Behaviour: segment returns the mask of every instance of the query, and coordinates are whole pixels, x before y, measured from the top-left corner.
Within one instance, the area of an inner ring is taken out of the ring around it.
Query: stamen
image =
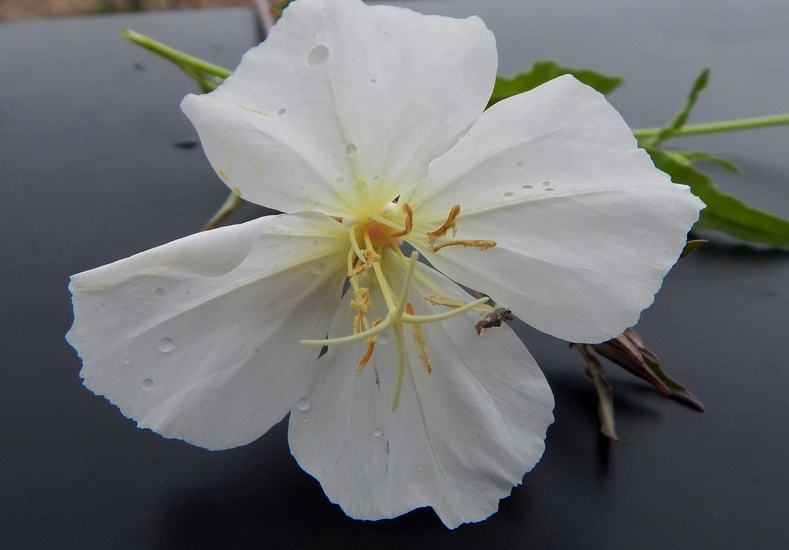
[[[362,273],[368,269],[372,264],[380,259],[380,255],[373,251],[368,249],[362,251],[365,257],[364,261],[360,263],[347,274],[347,276],[349,279],[354,277]]]
[[[394,238],[402,237],[410,233],[412,229],[413,221],[413,212],[410,206],[406,203],[403,204],[403,209],[406,215],[404,222],[404,229],[396,233],[392,233],[391,236]]]
[[[494,241],[488,240],[451,240],[433,247],[431,251],[436,252],[443,248],[450,246],[461,246],[474,247],[483,250],[495,247],[498,244]]]
[[[456,219],[460,212],[460,205],[454,205],[452,208],[444,224],[436,230],[427,233],[428,243],[431,247],[436,239],[445,235],[449,229],[453,229],[453,237],[457,234]]]
[[[362,251],[356,238],[356,231],[359,226],[356,224],[351,227],[349,231],[350,243],[354,252],[359,259],[364,262],[366,260],[365,256]]]
[[[364,323],[366,314],[369,308],[370,302],[370,297],[369,290],[365,287],[359,287],[358,289],[354,289],[354,299],[351,300],[350,304],[351,308],[356,309],[358,312],[354,325],[354,333],[362,333],[365,329]]]
[[[433,295],[425,295],[424,300],[431,304],[448,307],[454,309],[461,307],[467,304],[469,302],[462,300],[445,296]],[[485,303],[475,309],[479,311],[491,312],[495,309]]]
[[[377,340],[378,339],[374,336],[367,338],[367,344],[366,351],[362,358],[358,361],[357,366],[357,371],[361,371],[366,365],[372,357],[374,351],[374,347]],[[381,323],[381,319],[376,319],[373,323],[371,328]]]
[[[382,216],[375,214],[371,214],[367,217],[381,224],[396,230],[399,230],[403,227],[397,223]]]
[[[419,349],[419,357],[428,374],[432,372],[432,366],[429,357],[426,342],[422,333],[421,326],[420,324],[413,324],[412,327],[414,341]],[[412,305],[409,301],[406,305],[406,312],[410,315],[414,316],[414,310]]]

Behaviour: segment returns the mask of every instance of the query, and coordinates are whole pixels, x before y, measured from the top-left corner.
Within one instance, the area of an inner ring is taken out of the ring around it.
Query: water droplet
[[[531,185],[525,184],[521,186],[523,187],[522,188],[526,190],[531,189],[534,187]]]
[[[163,288],[156,288],[154,291],[154,295],[157,297],[163,297],[166,293],[165,289]]]
[[[544,189],[546,190],[544,191],[553,191],[556,189],[549,187]]]
[[[422,470],[422,466],[417,466],[417,470],[420,471]]]
[[[287,112],[288,111],[284,108],[280,108],[277,112],[278,115],[280,116],[284,116]]]
[[[306,416],[302,418],[302,422],[305,423],[309,420],[308,419]]]
[[[514,195],[514,193],[512,192],[505,192],[504,195],[505,198],[512,198]]]
[[[549,187],[551,186],[551,182],[546,180],[547,181],[543,181],[542,184],[543,187]]]
[[[518,168],[522,168],[524,166],[524,162],[523,161],[519,161],[516,163],[516,167]]]
[[[312,244],[313,247],[319,247],[321,243],[319,239],[314,239],[311,244]]]
[[[149,378],[147,378],[142,381],[141,386],[143,390],[149,390],[154,384],[153,380]]]
[[[383,333],[378,336],[378,342],[381,344],[385,344],[389,343],[390,339],[390,337],[388,333]]]
[[[358,180],[354,186],[356,189],[361,191],[367,188],[367,184],[366,181],[362,180]]]
[[[378,437],[380,437],[382,434],[383,433],[381,429],[380,428],[376,428],[373,432],[373,436]]]
[[[168,353],[174,350],[176,346],[174,342],[171,338],[165,337],[160,340],[158,344],[158,349],[164,353]]]
[[[356,145],[354,143],[350,143],[346,145],[345,149],[345,153],[347,156],[351,156],[357,153],[358,149]]]
[[[376,79],[374,78],[373,78],[369,81],[372,83],[376,83]]]
[[[312,273],[317,275],[322,273],[325,271],[326,267],[325,263],[321,262],[316,262],[312,264],[311,269]]]
[[[296,408],[300,411],[304,412],[308,410],[310,406],[309,400],[302,398],[297,401]]]
[[[319,44],[312,48],[307,57],[306,61],[308,66],[313,67],[317,67],[325,64],[329,57],[329,50],[324,44]]]
[[[190,295],[191,293],[191,291],[190,290],[186,290],[185,293],[186,295]]]
[[[132,364],[131,363],[131,359],[127,357],[123,359],[123,363],[126,365]]]
[[[380,177],[378,176],[374,176],[372,179],[372,181],[376,182],[380,180]]]

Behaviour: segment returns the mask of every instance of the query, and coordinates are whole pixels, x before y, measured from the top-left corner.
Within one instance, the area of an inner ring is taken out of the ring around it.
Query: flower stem
[[[784,114],[761,117],[757,117],[718,122],[690,125],[686,125],[674,132],[671,137],[698,135],[739,130],[754,129],[789,124],[789,112]],[[633,130],[634,137],[641,139],[657,134],[663,129],[659,128]]]

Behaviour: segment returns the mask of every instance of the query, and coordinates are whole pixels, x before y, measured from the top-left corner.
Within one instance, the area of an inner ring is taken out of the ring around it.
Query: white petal
[[[480,338],[473,326],[479,315],[467,314],[422,327],[433,369],[429,374],[420,362],[409,326],[404,327],[410,355],[398,408],[391,410],[397,375],[397,351],[391,330],[380,337],[371,360],[360,373],[354,367],[365,345],[332,346],[301,393],[309,407],[291,413],[290,448],[302,467],[320,481],[327,495],[353,517],[363,519],[391,518],[418,507],[432,506],[448,528],[484,519],[497,510],[499,499],[508,495],[542,456],[546,429],[552,421],[553,398],[547,383],[530,354],[508,326],[489,330]],[[466,300],[474,299],[432,269],[419,267],[422,274],[445,293]],[[435,292],[417,280],[411,300],[418,314],[445,312],[446,308],[426,305],[421,296]],[[350,308],[341,308],[331,332],[347,333],[352,317]]]
[[[323,337],[336,310],[344,276],[347,230],[330,218],[315,213],[261,218],[243,225],[203,232],[95,270],[73,276],[71,286],[76,321],[66,337],[83,358],[82,376],[87,387],[110,400],[143,428],[150,428],[167,437],[180,439],[211,449],[230,448],[253,441],[281,419],[293,405],[307,367],[317,360],[317,351],[300,345],[299,339]]]
[[[487,111],[469,133],[473,135],[435,162],[426,181],[407,199],[420,225],[411,235],[411,242],[441,271],[460,283],[485,293],[539,330],[570,341],[598,342],[615,336],[636,323],[641,310],[649,306],[664,277],[681,252],[688,231],[704,205],[683,186],[673,184],[667,175],[655,169],[647,154],[638,148],[630,130],[602,96],[570,77],[560,77],[528,93],[503,101]],[[456,238],[494,240],[498,246],[487,250],[455,246],[431,253],[423,233],[438,227],[454,204],[461,205]]]
[[[422,15],[405,9],[386,6],[367,7],[359,0],[300,0],[290,5],[265,42],[247,53],[235,73],[211,95],[187,96],[181,105],[198,130],[209,160],[228,186],[239,191],[243,198],[284,211],[317,208],[330,215],[348,216],[359,203],[359,180],[366,182],[372,200],[385,204],[424,176],[429,162],[449,149],[484,109],[493,85],[497,61],[494,37],[477,17],[464,20]]]

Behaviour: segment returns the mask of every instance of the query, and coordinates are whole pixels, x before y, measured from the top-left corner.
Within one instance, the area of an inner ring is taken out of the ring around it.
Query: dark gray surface
[[[490,548],[782,548],[787,546],[789,377],[785,347],[789,291],[789,254],[727,245],[708,245],[676,267],[638,329],[669,370],[707,404],[702,415],[609,368],[622,443],[609,445],[596,434],[595,396],[578,358],[564,344],[516,324],[549,379],[557,397],[556,424],[550,429],[545,457],[489,521],[448,532],[430,510],[419,510],[395,521],[352,522],[325,498],[317,482],[300,470],[288,452],[284,423],[250,446],[215,454],[138,429],[112,406],[80,386],[78,358],[62,338],[71,323],[67,276],[196,231],[226,195],[199,148],[184,151],[171,145],[195,134],[177,104],[194,85],[169,65],[119,39],[116,30],[124,25],[231,68],[255,39],[254,18],[246,9],[212,12],[121,16],[0,24],[0,321],[0,548],[375,547]],[[682,103],[688,87],[701,67],[712,66],[713,80],[694,117],[698,122],[789,111],[789,72],[784,61],[789,45],[789,6],[782,1],[605,2],[447,1],[407,1],[416,10],[462,16],[479,13],[498,37],[501,72],[509,74],[537,59],[552,57],[567,65],[585,65],[627,77],[627,84],[610,99],[635,128],[660,124]],[[721,184],[751,202],[789,217],[789,128],[677,140],[678,147],[707,149],[738,161],[746,175],[717,174]]]

